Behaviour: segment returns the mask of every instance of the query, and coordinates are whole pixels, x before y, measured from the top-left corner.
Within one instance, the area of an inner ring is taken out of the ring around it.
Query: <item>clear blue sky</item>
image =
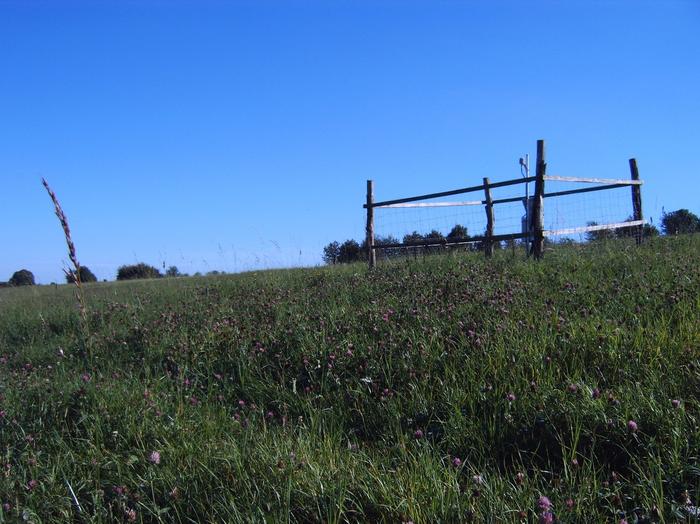
[[[622,1],[258,0],[245,2],[0,0],[0,234],[3,240],[0,281],[22,267],[32,271],[40,283],[63,280],[61,269],[67,260],[64,238],[39,178],[45,177],[56,192],[71,223],[79,259],[101,278],[113,279],[119,265],[142,261],[160,267],[174,264],[187,273],[320,264],[322,247],[330,241],[363,237],[365,179],[375,179],[378,198],[390,198],[479,184],[483,175],[495,180],[520,176],[517,157],[534,152],[537,138],[547,139],[549,172],[563,175],[629,177],[627,158],[637,157],[642,178],[645,214],[658,222],[662,208],[700,210],[700,1]]]

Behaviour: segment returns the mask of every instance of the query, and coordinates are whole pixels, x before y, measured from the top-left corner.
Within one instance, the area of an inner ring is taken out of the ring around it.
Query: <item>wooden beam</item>
[[[543,214],[544,192],[546,169],[544,140],[537,140],[537,150],[535,190],[533,205],[533,221],[534,227],[533,250],[533,254],[536,259],[542,259],[544,252],[544,237]]]
[[[643,181],[636,179],[637,180],[613,179],[596,178],[576,177],[554,176],[544,176],[545,180],[552,181],[571,182],[584,183],[607,184],[632,185],[639,185],[643,184]]]
[[[489,181],[488,177],[483,178],[483,183],[485,195],[485,210],[487,219],[487,223],[485,235],[487,239],[485,242],[485,257],[490,258],[493,254],[493,241],[492,241],[494,225],[494,220],[493,205],[490,192]]]
[[[607,230],[629,227],[641,226],[647,222],[643,220],[636,220],[634,221],[630,221],[606,224],[598,225],[584,226],[571,228],[552,230],[547,230],[543,231],[544,236],[556,236],[569,234],[582,233],[594,231]]]
[[[374,197],[373,184],[373,180],[367,180],[366,211],[367,209],[366,237],[368,265],[370,269],[374,268],[376,264],[376,254],[374,248],[374,208],[373,203]]]
[[[444,246],[457,245],[484,241],[488,238],[485,236],[475,236],[473,237],[439,240],[414,241],[405,243],[398,243],[376,244],[373,246],[375,249],[402,248],[440,246]],[[525,238],[528,235],[525,233],[515,233],[509,234],[492,235],[491,240],[496,241]]]
[[[420,208],[443,207],[469,206],[478,205],[482,205],[484,202],[480,200],[476,201],[450,202],[438,202],[432,203],[428,202],[424,203],[404,203],[384,205],[373,205],[375,209],[379,208],[383,209],[392,208]]]
[[[556,197],[584,193],[611,189],[625,187],[629,187],[629,184],[617,184],[603,185],[590,187],[586,187],[578,189],[546,193],[542,196],[545,198]]]
[[[634,185],[631,187],[631,191],[633,210],[633,219],[640,222],[643,218],[642,210],[641,189],[639,185]],[[636,182],[640,183],[638,167],[635,159],[631,158],[629,161],[631,176],[631,182]],[[635,235],[637,245],[642,243],[643,228],[640,224],[637,228]]]
[[[470,187],[448,191],[417,196],[398,199],[373,203],[373,207],[381,207],[394,204],[404,203],[443,197],[448,196],[479,191],[483,191],[483,185]],[[491,184],[491,188],[503,187],[534,181],[536,177],[526,177],[528,178],[523,178],[508,180]]]

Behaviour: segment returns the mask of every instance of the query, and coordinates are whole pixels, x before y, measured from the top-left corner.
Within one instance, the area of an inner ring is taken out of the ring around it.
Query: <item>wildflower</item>
[[[567,509],[571,510],[574,508],[575,504],[574,500],[570,498],[568,498],[565,502]]]
[[[629,420],[627,424],[627,426],[628,430],[632,433],[636,433],[638,429],[638,424],[633,420]]]
[[[545,511],[549,510],[551,508],[552,504],[549,498],[545,496],[540,496],[537,503],[539,509]]]
[[[88,382],[92,379],[91,378],[90,374],[86,373],[85,373],[81,375],[81,377],[82,381],[87,383]]]
[[[472,477],[472,481],[477,485],[481,485],[484,484],[484,480],[482,475],[477,474]]]
[[[518,472],[515,477],[515,480],[516,484],[520,485],[524,482],[525,476],[525,474],[521,472]]]
[[[125,511],[125,515],[127,519],[128,522],[135,522],[137,518],[137,514],[135,510],[132,508]]]
[[[4,512],[8,512],[11,511],[12,507],[13,506],[9,503],[3,503],[2,507]]]
[[[156,465],[160,464],[161,458],[161,454],[157,451],[152,451],[148,457],[148,461],[153,464]]]
[[[672,406],[675,408],[679,408],[681,403],[680,400],[676,399],[673,399],[671,402]]]
[[[506,399],[509,401],[507,402],[512,402],[516,400],[516,398],[515,394],[511,392],[507,394]]]
[[[570,393],[575,393],[578,391],[578,387],[576,384],[572,383],[570,384],[569,384],[568,388],[567,388]]]
[[[414,433],[414,437],[417,439],[422,439],[424,435],[423,431],[421,429],[417,429]]]
[[[452,461],[452,465],[456,468],[459,468],[462,464],[462,462],[460,458],[456,457],[454,457]]]
[[[601,396],[601,392],[599,388],[594,388],[591,395],[593,399],[599,399]]]
[[[552,524],[554,521],[554,517],[552,513],[553,512],[545,511],[540,516],[539,520],[540,524]]]
[[[30,491],[34,490],[38,485],[38,481],[34,479],[31,479],[27,484],[27,489]]]

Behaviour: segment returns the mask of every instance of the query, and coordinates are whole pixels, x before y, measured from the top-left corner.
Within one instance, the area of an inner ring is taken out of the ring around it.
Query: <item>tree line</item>
[[[439,244],[445,243],[449,247],[450,242],[462,241],[466,244],[471,237],[466,227],[457,223],[446,236],[435,228],[426,234],[422,234],[417,231],[404,235],[402,241],[392,235],[375,237],[375,246],[391,246],[380,250],[378,256],[386,258],[393,258],[405,253],[408,248],[410,253],[431,253],[443,249]],[[348,263],[366,260],[367,252],[367,243],[366,239],[359,243],[355,240],[350,239],[340,243],[335,240],[324,247],[322,257],[325,263],[330,265],[342,263]],[[473,250],[479,250],[483,247],[481,242],[475,242],[471,244],[467,244],[466,249]],[[401,243],[412,247],[397,247]]]
[[[169,266],[163,274],[158,268],[142,262],[140,263],[120,266],[117,271],[116,280],[118,281],[127,280],[172,277],[188,277],[188,274],[180,272],[177,266]],[[32,272],[26,269],[22,269],[15,272],[7,282],[0,282],[0,287],[10,287],[35,285],[35,278]],[[81,266],[78,275],[74,270],[66,271],[65,277],[66,283],[71,284],[75,283],[79,279],[81,283],[87,283],[98,282],[97,278],[88,266]],[[222,275],[226,273],[222,271],[213,270],[206,273],[207,276]],[[201,276],[201,273],[197,272],[192,276]]]
[[[426,234],[422,234],[417,231],[404,235],[402,242],[392,235],[375,238],[375,245],[379,246],[403,244],[415,244],[410,248],[393,247],[380,249],[377,255],[386,258],[394,258],[402,254],[429,253],[439,251],[442,247],[434,244],[445,242],[449,246],[449,242],[458,239],[463,239],[467,243],[470,237],[465,226],[456,224],[446,236],[437,230],[433,230]],[[350,239],[343,242],[334,241],[324,246],[322,257],[324,262],[329,265],[365,261],[367,254],[367,244],[365,239],[361,242]],[[663,212],[660,223],[663,235],[673,235],[700,232],[700,217],[686,209],[680,209],[669,213]],[[638,230],[636,226],[608,230],[592,231],[586,233],[586,240],[590,242],[620,238],[636,237]],[[644,224],[642,228],[642,237],[647,238],[659,235],[659,230],[652,224]],[[466,249],[476,251],[483,249],[483,242],[474,242],[467,245]],[[493,242],[495,250],[504,246],[501,242]],[[507,247],[511,247],[515,241],[506,241]],[[587,222],[589,226],[598,224],[595,222]],[[421,243],[427,244],[425,246],[415,245]],[[626,221],[632,221],[631,217]]]
[[[381,257],[392,258],[408,253],[430,253],[439,251],[442,247],[436,244],[453,242],[458,239],[467,242],[471,238],[465,225],[456,224],[446,236],[434,229],[425,235],[415,231],[404,236],[402,241],[391,235],[375,238],[375,245],[395,246],[399,244],[425,244],[425,246],[418,245],[409,248],[389,247],[379,251]],[[366,260],[366,239],[359,243],[352,238],[341,243],[334,241],[324,247],[322,258],[326,264],[348,263]],[[680,209],[669,213],[663,212],[660,223],[663,235],[674,235],[700,232],[700,217],[686,209]],[[115,280],[125,280],[170,277],[184,277],[189,275],[181,273],[176,266],[169,266],[163,274],[158,268],[141,262],[136,264],[119,266]],[[591,231],[586,234],[586,241],[596,241],[636,236],[638,229],[635,227],[612,230]],[[0,282],[0,287],[35,285],[35,278],[32,272],[26,269],[15,271],[7,282]],[[97,282],[97,278],[87,266],[81,266],[78,274],[81,283]],[[642,228],[642,237],[651,237],[659,235],[659,231],[653,224],[645,224]],[[479,250],[483,249],[483,242],[473,242],[462,249]],[[72,285],[76,280],[76,273],[69,270],[66,274],[66,282]],[[207,275],[226,274],[219,271],[209,271]],[[495,249],[503,246],[500,242],[494,242]],[[587,225],[596,225],[594,221]],[[199,272],[193,276],[202,276]]]

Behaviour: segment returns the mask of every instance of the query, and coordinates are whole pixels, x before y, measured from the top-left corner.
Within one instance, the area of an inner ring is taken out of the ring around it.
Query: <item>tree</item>
[[[698,216],[686,209],[681,209],[668,213],[664,212],[662,215],[661,222],[662,231],[667,235],[671,235],[689,233],[700,232],[700,219]]]
[[[633,226],[629,227],[624,227],[616,229],[614,232],[617,238],[636,238],[639,230],[639,226]],[[642,238],[649,238],[659,235],[659,230],[652,224],[646,223],[641,226],[641,232]],[[631,215],[624,222],[631,222],[635,220]]]
[[[642,237],[645,238],[649,238],[659,236],[659,230],[653,224],[647,223],[642,226]]]
[[[168,277],[175,277],[182,276],[182,275],[177,267],[173,265],[173,266],[168,267],[168,268],[165,275]]]
[[[423,242],[424,238],[422,234],[418,233],[417,231],[413,231],[412,233],[404,235],[403,239],[403,243],[405,244],[410,243]]]
[[[452,241],[460,240],[469,238],[468,231],[467,227],[460,224],[456,224],[450,231],[447,236],[447,240]]]
[[[590,231],[586,232],[586,241],[591,242],[601,241],[606,240],[611,240],[615,238],[615,234],[613,230],[607,229],[598,230]],[[596,226],[599,224],[595,221],[586,222],[588,226]]]
[[[145,279],[150,278],[158,278],[163,276],[158,269],[152,266],[150,266],[144,263],[139,263],[134,265],[126,265],[118,268],[117,276],[117,280]]]
[[[87,266],[80,266],[79,274],[81,283],[96,282],[97,278],[91,271]],[[75,282],[75,272],[72,270],[66,273],[66,281],[69,285]]]
[[[385,248],[377,250],[377,258],[383,258],[390,259],[399,257],[401,254],[401,249],[396,247],[390,248]],[[387,235],[389,236],[383,237],[379,236],[375,238],[375,245],[380,246],[400,244],[400,241],[392,235]],[[366,250],[366,241],[362,243]]]
[[[425,234],[425,239],[429,242],[433,243],[438,242],[443,242],[445,239],[444,235],[440,232],[434,229],[433,228],[426,236]]]
[[[343,263],[349,263],[359,261],[361,256],[361,251],[360,246],[357,241],[351,239],[346,241],[339,247],[338,258],[338,262]]]
[[[324,247],[323,252],[323,259],[326,264],[331,265],[337,264],[339,262],[340,252],[340,245],[337,241],[333,241]]]
[[[12,286],[16,286],[35,285],[35,280],[34,276],[31,271],[24,269],[15,272],[9,280],[9,284]]]

